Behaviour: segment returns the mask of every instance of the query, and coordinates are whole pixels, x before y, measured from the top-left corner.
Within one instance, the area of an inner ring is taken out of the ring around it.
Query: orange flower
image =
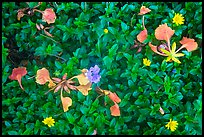
[[[18,80],[18,82],[22,90],[24,90],[24,89],[21,84],[21,78],[28,73],[27,72],[27,71],[25,67],[17,67],[19,68],[15,68],[12,70],[12,74],[8,77],[12,80]]]
[[[172,36],[174,34],[175,30],[173,30],[169,27],[168,27],[166,23],[164,24],[158,26],[160,27],[157,27],[155,31],[155,35],[156,39],[161,40],[166,40],[168,43],[168,41]]]
[[[137,40],[141,43],[143,43],[144,39],[145,41],[147,37],[147,29],[145,27],[144,30],[140,32],[137,36]]]
[[[108,96],[112,101],[117,103],[121,102],[121,100],[117,95],[116,93],[109,92]]]
[[[53,82],[50,78],[49,71],[45,68],[41,68],[43,69],[38,70],[36,76],[36,83],[37,83],[41,85],[46,84],[44,83],[49,82],[48,87],[50,88],[55,86],[57,84],[53,83]]]
[[[80,85],[86,85],[90,82],[86,75],[84,74],[88,72],[88,70],[86,69],[82,69],[81,71],[82,73],[78,75],[71,78],[71,79],[76,78],[78,79]]]
[[[52,8],[47,8],[46,10],[42,12],[43,16],[42,15],[42,20],[48,23],[48,24],[53,23],[55,22],[56,16],[56,15]]]
[[[91,86],[92,85],[90,81],[87,85],[80,85],[75,87],[85,96],[89,95],[88,94],[88,91],[92,89]]]
[[[143,15],[151,11],[150,9],[145,7],[146,6],[142,6],[140,10],[140,13],[137,15]]]
[[[186,38],[188,37],[183,37],[183,38],[180,42],[182,45],[180,49],[185,48],[189,51],[187,52],[190,52],[197,49],[198,46],[197,41],[196,43],[194,39]]]
[[[118,104],[114,102],[116,104],[110,107],[111,115],[114,116],[120,116],[120,110]]]
[[[68,97],[63,97],[62,94],[62,89],[61,92],[61,99],[63,107],[64,112],[66,112],[70,109],[68,109],[72,104],[72,99]]]
[[[108,95],[109,98],[113,101],[115,105],[114,105],[110,107],[111,115],[114,116],[120,116],[120,111],[119,107],[117,103],[120,103],[121,101],[121,100],[117,95],[116,93],[112,93],[111,91],[107,90],[103,90],[99,87],[96,87],[95,90],[100,94],[101,94],[99,97],[103,95]]]
[[[49,81],[50,80],[49,71],[45,68],[43,68],[37,71],[36,80],[37,83],[42,85]]]

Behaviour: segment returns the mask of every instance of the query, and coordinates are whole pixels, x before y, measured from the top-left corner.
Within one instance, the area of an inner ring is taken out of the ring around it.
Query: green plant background
[[[17,19],[17,10],[29,6],[31,9],[39,3],[33,1],[28,5],[24,2],[17,3],[13,2],[3,2],[2,5],[2,135],[48,135],[85,134],[89,135],[93,133],[95,128],[99,135],[127,134],[136,135],[202,135],[202,72],[201,67],[202,57],[201,53],[202,49],[202,2],[88,2],[43,2],[39,9],[53,8],[56,14],[57,18],[54,24],[49,25],[42,21],[42,14],[35,12],[33,16],[23,16],[19,22]],[[119,104],[121,116],[115,117],[110,115],[110,107],[112,103],[108,98],[103,96],[96,100],[98,94],[93,90],[90,91],[88,96],[83,96],[80,92],[74,91],[64,96],[72,97],[73,103],[68,112],[62,113],[63,111],[59,93],[50,92],[47,95],[43,94],[49,90],[47,86],[37,84],[32,76],[35,76],[38,69],[45,67],[49,70],[51,77],[62,77],[64,73],[67,73],[69,78],[80,73],[79,69],[89,68],[97,64],[100,68],[101,79],[98,84],[102,89],[106,89],[117,93],[121,100]],[[160,24],[167,23],[175,32],[171,39],[171,42],[175,41],[178,47],[183,36],[195,39],[198,44],[198,49],[190,53],[184,50],[182,52],[186,55],[178,59],[183,63],[179,64],[172,62],[168,63],[164,61],[165,58],[154,53],[147,44],[140,53],[136,53],[137,49],[129,49],[133,45],[137,35],[142,29],[142,17],[138,15],[142,4],[152,10],[151,12],[145,15],[145,25],[148,31],[148,38],[145,42],[147,43],[151,41],[157,45],[159,41],[155,39],[154,31]],[[17,81],[11,81],[8,77],[12,72],[12,68],[23,66],[27,68],[28,74],[22,78],[22,84],[26,91],[22,91]],[[185,21],[183,25],[177,26],[171,23],[175,12],[183,14]],[[36,24],[41,23],[46,26],[55,26],[48,31],[55,37],[52,38],[46,36],[43,31],[37,31]],[[173,133],[165,127],[171,118],[179,123],[177,130]],[[42,123],[43,119],[52,116],[56,122],[54,126],[50,128]],[[147,58],[151,60],[151,66],[147,67],[143,66],[142,58]],[[162,116],[159,111],[160,105],[166,113]],[[110,31],[106,34],[103,32],[104,28]]]

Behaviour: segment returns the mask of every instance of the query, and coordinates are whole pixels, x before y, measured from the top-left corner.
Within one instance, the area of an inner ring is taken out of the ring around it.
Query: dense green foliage
[[[19,3],[11,2],[3,2],[2,5],[2,135],[48,135],[85,134],[89,135],[93,133],[96,128],[98,135],[105,134],[109,135],[116,134],[151,135],[155,134],[158,135],[202,135],[202,72],[201,68],[202,58],[201,54],[202,50],[202,2],[165,2],[97,2],[43,2],[37,9],[44,10],[47,8],[53,8],[57,17],[55,23],[49,24],[42,22],[42,15],[37,12],[29,16],[26,15],[17,21],[17,10],[30,6],[30,10],[39,3],[33,2],[28,5],[24,2]],[[51,92],[45,95],[49,88],[44,85],[40,85],[35,82],[36,71],[44,67],[48,69],[52,77],[62,77],[66,72],[68,77],[71,77],[78,74],[80,69],[89,68],[96,64],[100,67],[101,80],[97,85],[103,88],[117,93],[121,100],[119,104],[121,115],[116,117],[110,115],[110,107],[112,103],[106,96],[101,97],[95,100],[99,94],[94,91],[94,83],[92,89],[87,96],[83,96],[80,91],[72,91],[69,96],[73,99],[73,103],[68,112],[63,112],[62,106],[59,94]],[[174,62],[166,62],[164,57],[153,52],[148,45],[149,41],[159,42],[155,38],[154,33],[156,28],[163,23],[167,23],[175,32],[170,41],[175,41],[178,45],[183,36],[195,39],[198,44],[197,50],[190,52],[182,50],[185,56],[179,58],[181,65]],[[140,53],[136,53],[137,49],[130,49],[134,44],[136,37],[142,29],[142,17],[138,15],[142,4],[152,10],[145,17],[145,25],[148,30],[148,37],[145,45]],[[19,86],[18,81],[9,79],[13,69],[20,66],[25,66],[28,72],[22,79],[22,84],[25,90],[24,92]],[[177,26],[171,22],[175,12],[183,15],[185,21],[183,25]],[[36,27],[36,23],[54,27],[47,31],[55,37],[49,37],[42,31],[38,31]],[[179,123],[178,128],[173,133],[165,127],[171,118]],[[52,116],[56,122],[54,126],[50,128],[42,123],[43,119]],[[143,58],[148,58],[151,62],[150,68],[143,65]],[[162,115],[159,111],[161,106],[166,114]],[[110,30],[106,35],[104,29]]]

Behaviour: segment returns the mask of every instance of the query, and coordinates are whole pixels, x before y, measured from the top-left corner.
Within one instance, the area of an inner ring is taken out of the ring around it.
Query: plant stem
[[[63,60],[64,61],[65,61],[67,60],[59,56],[52,54],[48,54],[47,52],[47,55],[54,56]]]
[[[53,41],[60,44],[60,43],[51,38],[46,36],[42,34],[39,35],[41,35],[52,40]]]

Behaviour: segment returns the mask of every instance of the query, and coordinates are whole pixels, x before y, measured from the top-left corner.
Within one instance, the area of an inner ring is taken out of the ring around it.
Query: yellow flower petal
[[[172,56],[172,60],[180,64],[181,63],[177,58],[173,57]]]
[[[169,62],[171,59],[171,57],[167,57],[166,62]]]
[[[162,48],[160,50],[167,55],[170,56],[172,54],[170,52]]]
[[[177,53],[176,55],[175,53],[175,57],[181,57],[185,55],[186,54],[181,53]]]
[[[176,49],[176,45],[175,41],[172,45],[172,52],[174,53]]]

